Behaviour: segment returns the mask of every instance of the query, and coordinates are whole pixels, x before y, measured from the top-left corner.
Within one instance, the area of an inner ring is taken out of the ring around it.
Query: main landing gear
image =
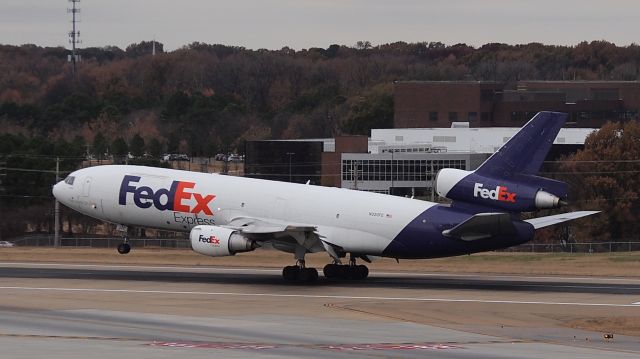
[[[307,252],[307,248],[301,245],[297,245],[294,250],[294,254],[296,261],[296,265],[292,266],[287,266],[283,268],[282,275],[284,280],[288,282],[292,282],[307,283],[315,282],[318,278],[318,271],[314,268],[307,268],[305,264],[305,256]]]
[[[324,276],[328,279],[337,279],[360,280],[367,279],[369,272],[368,267],[364,265],[356,265],[356,256],[352,255],[350,257],[349,264],[343,266],[337,259],[334,263],[326,265],[323,270]],[[298,258],[296,264],[296,265],[284,267],[282,273],[283,279],[288,282],[307,283],[315,282],[318,278],[318,271],[314,268],[309,268],[305,266],[305,260]]]
[[[351,255],[350,257],[349,264],[344,265],[337,263],[328,264],[324,267],[323,272],[325,277],[331,279],[345,279],[362,280],[367,278],[369,273],[368,267],[364,265],[357,265],[355,256]]]
[[[305,267],[305,263],[304,259],[298,259],[295,266],[287,266],[283,268],[282,274],[285,281],[291,282],[295,282],[308,283],[315,282],[318,278],[318,271],[314,268],[309,268]]]

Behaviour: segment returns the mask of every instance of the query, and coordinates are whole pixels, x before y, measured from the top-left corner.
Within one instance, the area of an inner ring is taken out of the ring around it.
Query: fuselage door
[[[82,188],[82,192],[81,196],[86,197],[87,197],[90,195],[90,191],[92,179],[91,177],[86,177],[83,179]]]

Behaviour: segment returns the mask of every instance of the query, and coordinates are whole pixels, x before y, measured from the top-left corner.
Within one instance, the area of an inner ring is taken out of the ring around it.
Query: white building
[[[482,128],[457,127],[453,128],[424,128],[402,129],[372,129],[369,147],[369,153],[383,153],[392,149],[396,152],[424,152],[430,149],[434,152],[439,152],[443,150],[447,152],[466,153],[493,153],[513,136],[521,128],[508,128],[504,127]],[[598,129],[580,128],[562,128],[553,144],[570,145],[583,145],[587,135]]]
[[[454,168],[473,170],[512,137],[521,128],[470,128],[464,124],[460,127],[446,128],[383,129],[373,129],[368,144],[368,153],[342,153],[341,158],[341,187],[346,188],[428,198],[434,198],[435,175],[441,168]],[[571,128],[562,128],[554,143],[555,153],[570,153],[583,146],[587,136],[597,129]],[[331,144],[326,144],[324,149],[331,148]]]

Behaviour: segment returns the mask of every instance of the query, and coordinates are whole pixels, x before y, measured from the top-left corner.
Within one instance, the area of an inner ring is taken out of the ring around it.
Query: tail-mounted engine
[[[563,182],[531,175],[516,174],[500,180],[478,174],[474,172],[455,169],[443,169],[438,174],[436,180],[436,187],[438,194],[451,200],[465,202],[490,207],[503,209],[512,212],[524,212],[545,209],[557,208],[563,204],[567,197],[568,185]]]
[[[235,255],[237,253],[251,251],[258,247],[256,242],[247,238],[235,230],[217,226],[200,225],[193,228],[190,233],[190,238],[192,249],[201,254],[215,257]]]

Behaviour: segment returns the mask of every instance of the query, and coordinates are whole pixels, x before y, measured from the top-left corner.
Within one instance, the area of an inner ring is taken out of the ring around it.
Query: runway
[[[321,280],[313,285],[287,284],[282,281],[279,270],[240,268],[21,263],[0,263],[0,344],[6,357],[83,358],[90,354],[93,358],[111,358],[117,356],[167,358],[178,355],[194,358],[217,356],[226,357],[318,357],[327,358],[359,357],[526,358],[552,357],[561,358],[636,358],[640,353],[640,342],[637,337],[619,334],[616,330],[620,320],[640,320],[640,279],[620,278],[447,274],[387,272],[372,272],[370,278],[362,282]],[[615,336],[611,341],[603,340],[603,331],[578,330],[584,318],[597,320]]]

